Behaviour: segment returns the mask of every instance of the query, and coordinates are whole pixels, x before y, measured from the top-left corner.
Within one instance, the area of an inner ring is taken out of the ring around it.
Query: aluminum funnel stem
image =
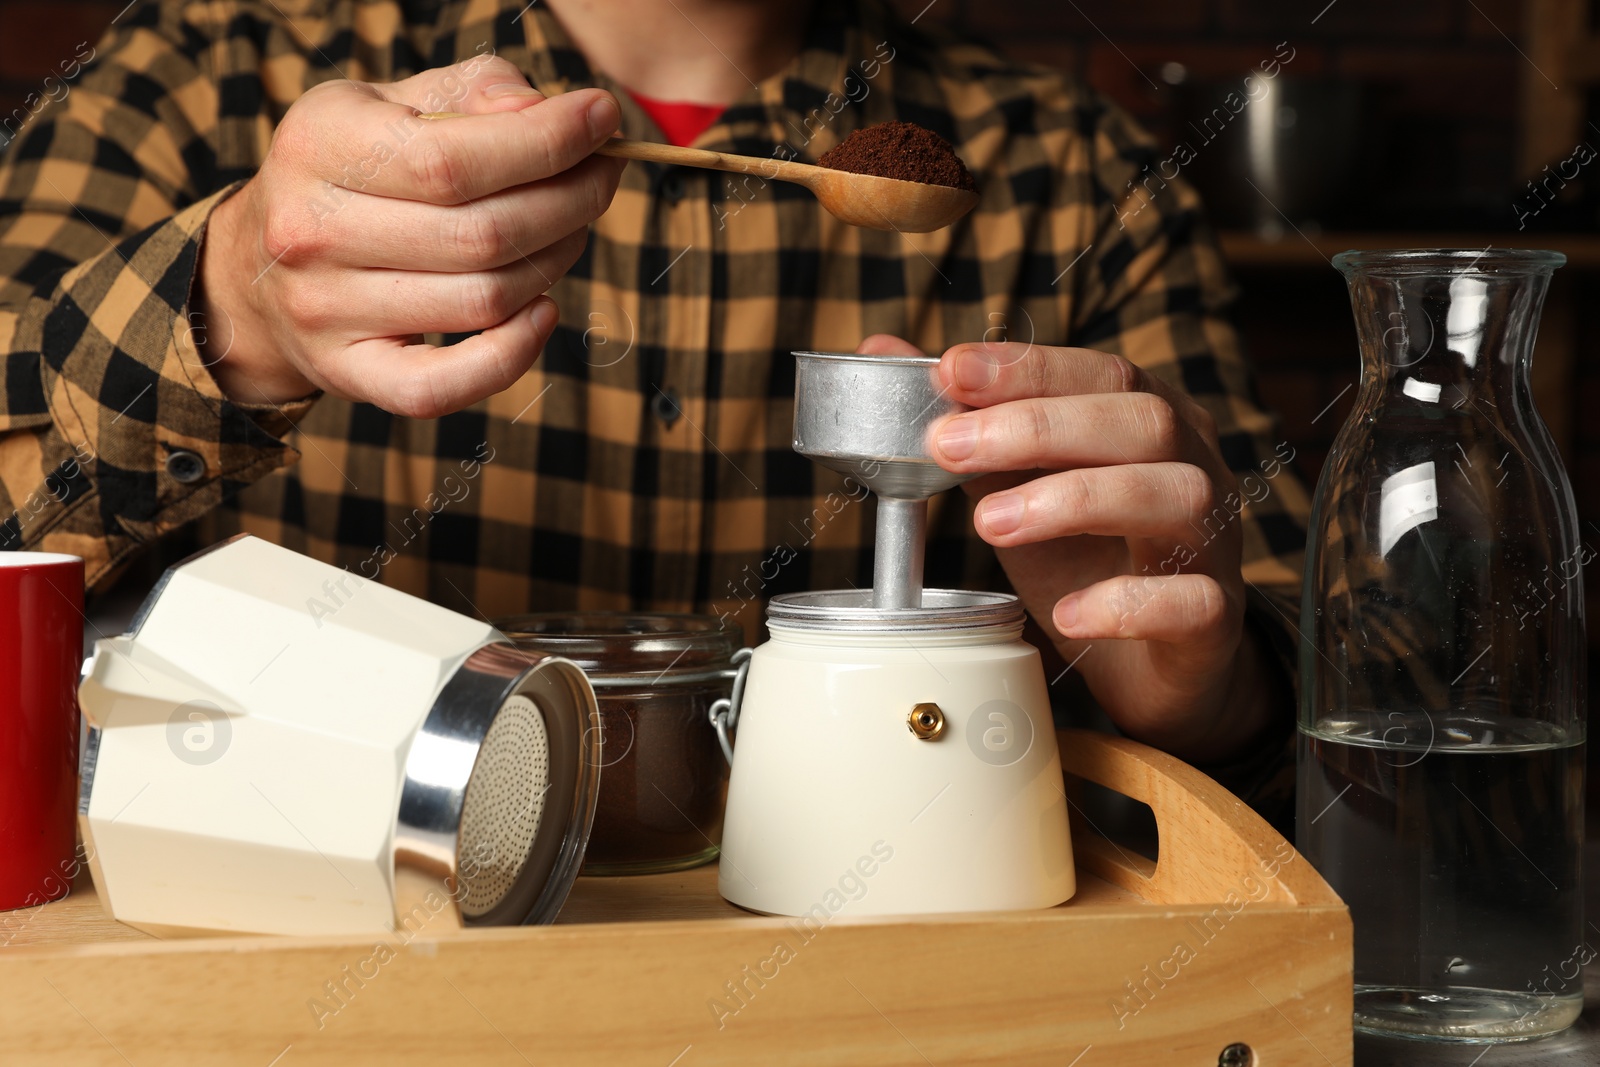
[[[879,497],[875,543],[873,605],[877,608],[921,608],[922,595],[927,515],[927,499],[909,500]]]

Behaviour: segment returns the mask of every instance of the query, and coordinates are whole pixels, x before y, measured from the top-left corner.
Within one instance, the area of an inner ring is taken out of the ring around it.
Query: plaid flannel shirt
[[[119,17],[62,99],[25,124],[0,160],[0,343],[7,355],[0,407],[0,546],[81,554],[97,587],[163,534],[198,523],[206,540],[244,530],[473,615],[579,608],[728,612],[759,634],[762,602],[779,592],[870,585],[874,510],[860,489],[792,452],[793,349],[850,351],[868,333],[896,334],[931,352],[979,338],[1075,345],[1120,353],[1192,395],[1215,417],[1229,467],[1266,488],[1221,504],[1217,522],[1240,521],[1257,623],[1291,663],[1285,630],[1296,615],[1307,504],[1253,388],[1227,313],[1231,285],[1188,186],[1149,178],[1160,152],[1121,112],[1070,79],[903,21],[878,1],[820,0],[799,56],[727,109],[696,147],[812,161],[855,129],[894,119],[917,122],[950,140],[976,176],[982,203],[946,231],[918,235],[856,229],[834,220],[798,187],[687,169],[631,164],[579,263],[552,288],[562,323],[535,368],[506,392],[438,421],[410,420],[327,396],[280,407],[242,405],[218,391],[189,294],[209,212],[259,167],[283,113],[308,87],[333,78],[386,82],[490,52],[512,61],[547,95],[596,84],[618,96],[626,137],[663,139],[621,86],[591,70],[549,11],[517,0],[139,1]],[[932,501],[926,562],[929,586],[1007,589],[994,552],[973,533],[970,501],[955,491]],[[1284,794],[1281,745],[1223,775],[1236,792]],[[400,128],[373,156],[406,149]]]

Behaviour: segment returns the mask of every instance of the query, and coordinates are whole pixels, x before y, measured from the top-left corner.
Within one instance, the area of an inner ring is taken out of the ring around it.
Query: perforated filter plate
[[[505,701],[486,734],[466,789],[458,842],[461,912],[469,918],[483,915],[495,907],[512,891],[528,860],[544,814],[546,796],[550,786],[550,741],[543,714],[528,696],[514,695]]]

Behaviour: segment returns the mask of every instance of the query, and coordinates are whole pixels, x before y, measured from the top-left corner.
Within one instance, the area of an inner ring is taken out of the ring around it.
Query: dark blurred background
[[[908,17],[957,27],[1017,57],[1074,72],[1141,118],[1163,148],[1205,142],[1196,121],[1267,61],[1280,61],[1272,96],[1251,103],[1182,173],[1202,185],[1243,293],[1239,315],[1265,401],[1279,412],[1303,476],[1312,483],[1351,404],[1358,368],[1356,340],[1343,284],[1327,258],[1346,248],[1532,246],[1565,251],[1570,264],[1558,274],[1543,321],[1533,372],[1537,402],[1572,473],[1586,544],[1600,550],[1600,419],[1582,417],[1600,408],[1600,372],[1581,340],[1595,323],[1600,276],[1600,157],[1600,127],[1590,121],[1600,76],[1600,20],[1590,0],[1063,0],[895,0]],[[91,42],[124,4],[71,0],[0,0],[0,118],[21,106],[85,40]],[[1600,573],[1589,575],[1591,648],[1600,647]]]
[[[1600,154],[1600,130],[1590,124],[1591,85],[1600,86],[1600,4],[1582,0],[939,0],[895,0],[902,12],[959,28],[1024,59],[1072,71],[1140,118],[1166,156],[1181,141],[1197,147],[1197,159],[1181,173],[1200,185],[1243,293],[1239,316],[1266,401],[1280,412],[1306,478],[1313,483],[1352,400],[1359,365],[1353,322],[1342,280],[1327,259],[1354,247],[1549,247],[1568,254],[1543,321],[1534,370],[1539,407],[1570,467],[1590,543],[1600,549],[1600,425],[1577,418],[1600,398],[1600,371],[1578,358],[1600,264],[1600,157],[1586,167],[1571,158],[1581,144]],[[1198,121],[1267,60],[1292,54],[1270,85],[1281,96],[1252,103],[1209,144]]]

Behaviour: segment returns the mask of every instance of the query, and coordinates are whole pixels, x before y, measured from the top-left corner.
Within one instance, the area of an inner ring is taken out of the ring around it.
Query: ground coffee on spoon
[[[819,165],[843,171],[975,191],[974,179],[948,142],[934,132],[910,122],[890,121],[855,131],[819,159]]]

